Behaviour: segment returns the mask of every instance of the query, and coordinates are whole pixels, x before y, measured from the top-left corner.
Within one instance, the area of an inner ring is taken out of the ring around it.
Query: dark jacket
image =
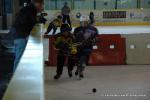
[[[70,8],[68,6],[64,6],[61,11],[62,15],[69,15],[70,11]]]
[[[94,43],[95,40],[98,33],[98,30],[93,26],[89,25],[88,27],[77,27],[74,32],[75,40],[77,43],[82,43],[81,48],[79,49],[86,50],[87,49],[92,50]]]
[[[34,5],[32,4],[31,4],[27,5],[28,6],[22,8],[17,15],[16,19],[13,25],[13,28],[15,28],[17,33],[15,34],[14,35],[15,38],[24,38],[28,37],[32,29],[36,22],[36,19],[37,11]]]

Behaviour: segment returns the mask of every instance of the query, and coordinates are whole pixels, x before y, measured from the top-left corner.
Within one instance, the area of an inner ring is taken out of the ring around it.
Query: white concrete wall
[[[43,48],[42,33],[40,30],[39,32],[33,33],[32,34],[29,39],[28,42],[27,46],[18,66],[10,82],[2,100],[45,100],[44,93],[44,68],[43,61],[44,63],[43,54]],[[43,27],[39,28],[42,29],[42,28]]]

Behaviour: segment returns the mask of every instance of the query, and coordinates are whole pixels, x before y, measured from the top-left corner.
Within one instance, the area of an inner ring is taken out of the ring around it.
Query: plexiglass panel
[[[136,9],[137,7],[137,0],[117,0],[117,8],[120,9]]]
[[[90,10],[94,9],[94,0],[74,0],[74,9],[77,10],[81,10],[79,9],[84,10]]]
[[[60,10],[63,6],[65,1],[66,2],[67,2],[70,8],[74,10],[91,10],[96,9],[94,10],[110,9],[130,9],[145,8],[150,8],[150,0],[45,0],[45,9],[48,10]]]
[[[115,0],[96,0],[96,9],[115,9]]]
[[[141,8],[150,8],[150,0],[141,0]]]

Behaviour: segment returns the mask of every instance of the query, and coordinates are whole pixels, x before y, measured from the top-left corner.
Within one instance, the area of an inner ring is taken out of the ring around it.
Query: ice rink
[[[85,78],[82,80],[78,80],[78,78],[74,76],[73,78],[69,79],[66,68],[64,68],[64,72],[60,80],[54,80],[53,77],[55,75],[56,69],[55,67],[46,67],[45,70],[45,90],[46,100],[150,100],[150,87],[149,82],[150,84],[150,80],[148,77],[150,74],[150,69],[149,65],[124,65],[120,66],[114,65],[116,66],[94,66],[96,67],[91,66],[87,67],[85,71]],[[135,34],[150,33],[150,26],[100,26],[102,27],[98,27],[99,33],[100,34]],[[93,87],[94,88],[98,89],[96,93],[92,93],[92,91]],[[46,47],[48,51],[47,44],[48,46],[48,42],[45,42]],[[48,54],[45,54],[46,58]],[[47,53],[47,51],[44,52]]]
[[[46,100],[149,100],[150,98],[150,80],[148,76],[150,75],[150,69],[149,65],[133,65],[129,66],[101,66],[93,67],[91,66],[86,68],[85,73],[85,78],[81,80],[78,80],[78,78],[74,76],[74,77],[70,79],[68,78],[66,67],[62,76],[59,80],[54,80],[53,77],[55,75],[55,71],[56,69],[51,67],[47,68],[45,68],[45,92]],[[92,91],[93,87],[94,88],[98,89],[96,93],[92,93]]]

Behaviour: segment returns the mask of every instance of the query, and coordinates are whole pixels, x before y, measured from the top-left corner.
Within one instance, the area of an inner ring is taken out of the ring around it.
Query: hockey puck
[[[94,87],[92,90],[93,93],[96,93],[97,91],[96,87],[95,89]]]

